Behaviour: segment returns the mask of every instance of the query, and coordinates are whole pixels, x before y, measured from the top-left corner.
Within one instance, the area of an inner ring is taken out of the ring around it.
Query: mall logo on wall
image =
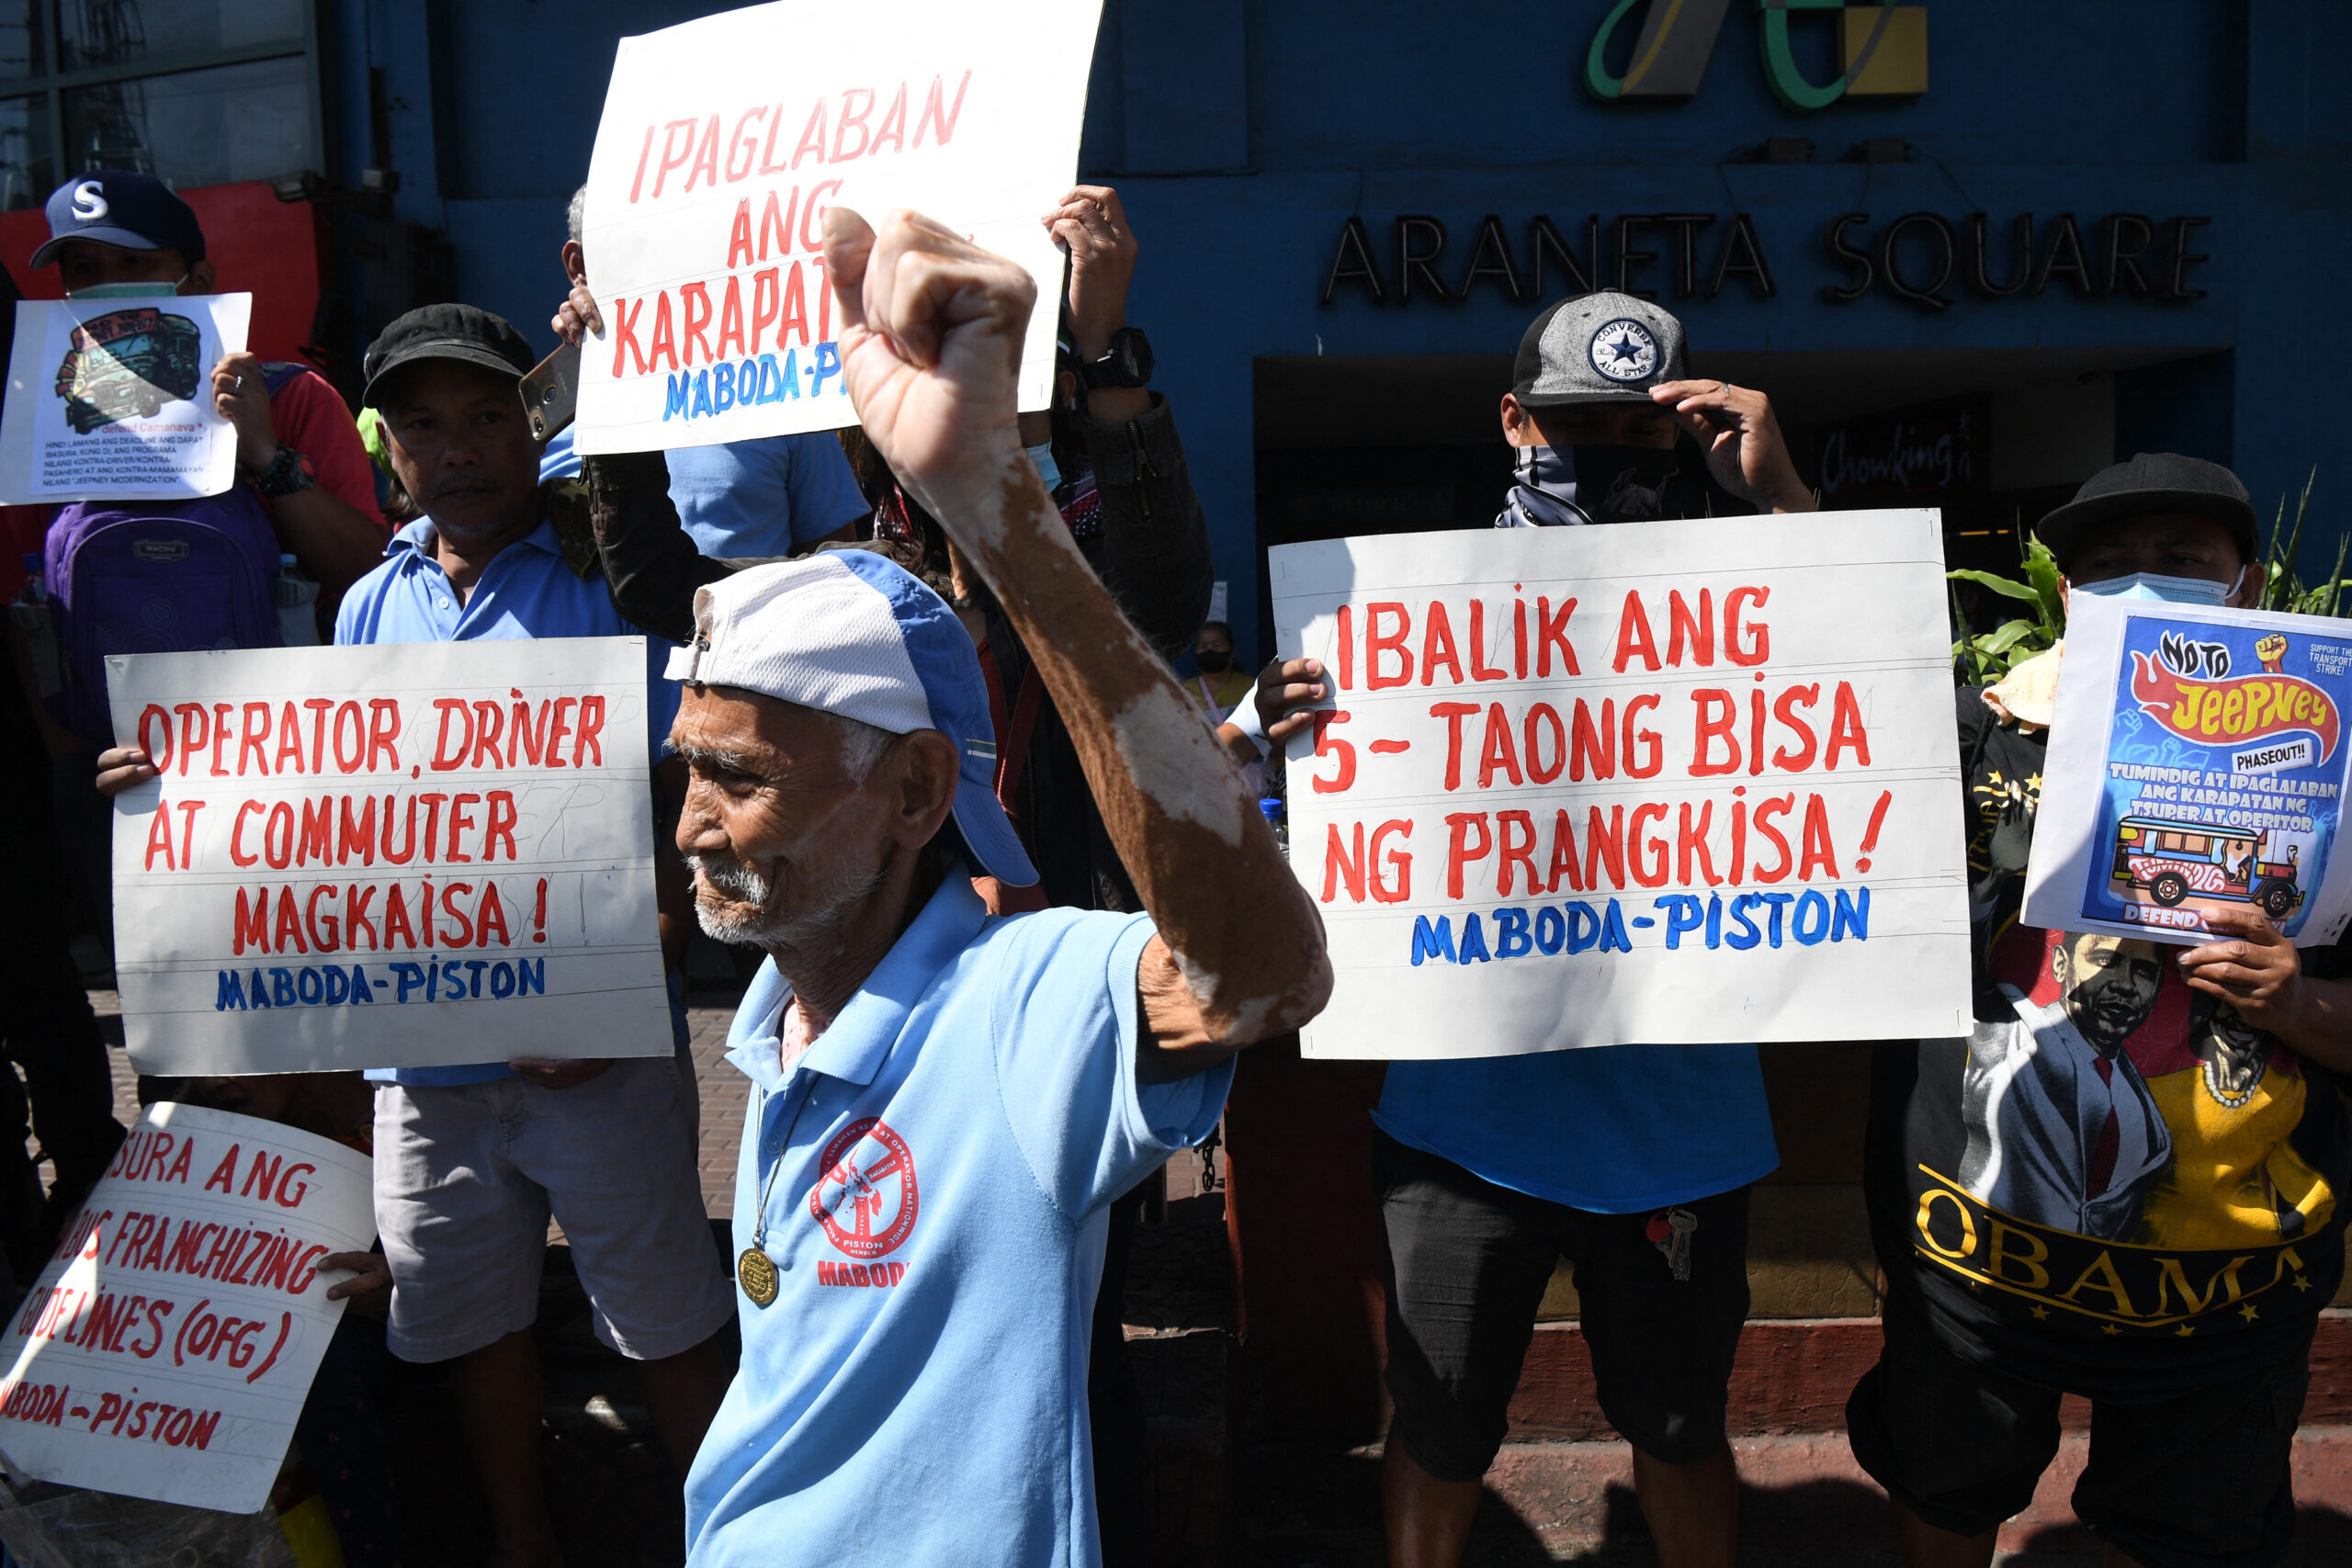
[[[1916,96],[1928,89],[1927,12],[1923,6],[1848,5],[1841,0],[1754,0],[1765,79],[1781,103],[1793,110],[1817,110],[1845,96]],[[1596,31],[1586,59],[1584,80],[1589,90],[1603,102],[1628,99],[1681,100],[1695,95],[1732,0],[1617,0]],[[1820,12],[1835,25],[1842,74],[1819,85],[1807,78],[1792,52],[1791,29],[1792,12]],[[1642,7],[1641,24],[1622,77],[1611,74],[1605,59],[1612,41],[1636,6]]]

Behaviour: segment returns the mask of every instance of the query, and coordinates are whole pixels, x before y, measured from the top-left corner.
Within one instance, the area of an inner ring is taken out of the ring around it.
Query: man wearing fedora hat
[[[2352,1141],[2334,1076],[2352,1069],[2351,967],[2341,945],[2298,952],[2250,905],[2208,914],[2220,938],[2195,948],[2030,928],[2018,921],[2063,649],[2020,666],[1997,686],[1959,693],[1974,942],[1975,1022],[1968,1037],[1884,1045],[1875,1058],[1865,1189],[1885,1285],[1883,1358],[1853,1392],[1847,1420],[1856,1459],[1890,1494],[1906,1557],[1920,1568],[1979,1568],[1992,1561],[2001,1523],[2027,1506],[2059,1446],[2061,1396],[2086,1395],[2094,1408],[2089,1456],[2072,1504],[2118,1568],[2265,1568],[2286,1554],[2296,1521],[2289,1465],[2317,1316],[2343,1277],[2343,1190],[2352,1179]],[[2244,486],[2224,467],[2176,454],[2143,454],[2102,471],[2038,525],[2071,592],[2246,609],[2261,595],[2255,514]]]

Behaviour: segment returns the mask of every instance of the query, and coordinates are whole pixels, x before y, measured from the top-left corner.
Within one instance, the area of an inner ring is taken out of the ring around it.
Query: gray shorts
[[[696,1160],[697,1097],[684,1053],[674,1058],[622,1059],[590,1082],[556,1091],[517,1077],[460,1087],[378,1087],[373,1185],[376,1221],[394,1284],[389,1347],[408,1362],[438,1362],[481,1348],[535,1322],[549,1212],[562,1225],[601,1339],[629,1359],[657,1359],[689,1349],[718,1330],[733,1310],[732,1292],[702,1202]]]

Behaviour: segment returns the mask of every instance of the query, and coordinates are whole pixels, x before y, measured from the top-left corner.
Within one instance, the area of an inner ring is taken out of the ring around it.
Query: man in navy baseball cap
[[[328,605],[380,559],[387,541],[371,466],[350,411],[325,378],[300,364],[265,361],[255,353],[243,350],[223,355],[211,368],[210,396],[217,412],[236,428],[239,472],[267,510],[281,545],[322,587]],[[51,237],[32,254],[33,267],[57,266],[64,294],[76,304],[121,297],[199,296],[217,292],[220,283],[194,209],[154,175],[131,171],[98,170],[77,175],[57,187],[45,207]]]
[[[130,171],[107,170],[89,173],[66,182],[51,194],[44,210],[51,237],[34,253],[30,264],[37,269],[57,262],[66,293],[74,296],[93,288],[131,283],[163,283],[186,295],[212,292],[214,277],[200,224],[193,209],[156,176]]]

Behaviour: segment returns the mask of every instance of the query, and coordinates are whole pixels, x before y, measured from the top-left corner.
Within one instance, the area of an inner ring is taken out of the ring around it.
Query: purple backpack
[[[282,547],[266,508],[251,488],[239,481],[225,494],[187,502],[83,502],[62,507],[46,533],[45,577],[65,686],[51,702],[56,717],[96,750],[114,745],[103,660],[110,654],[283,647],[283,633],[272,593]],[[262,367],[266,391],[272,398],[305,367],[267,361]]]
[[[62,507],[46,535],[45,574],[64,681],[57,716],[95,750],[114,745],[104,665],[107,655],[283,646],[271,585],[279,570],[280,544],[264,503],[241,482],[221,495],[186,502],[82,502]]]

